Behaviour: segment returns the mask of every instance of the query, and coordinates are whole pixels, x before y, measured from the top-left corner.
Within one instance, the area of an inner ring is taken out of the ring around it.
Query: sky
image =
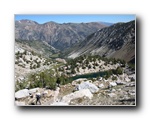
[[[64,15],[66,14],[62,15],[63,14],[59,15],[58,14],[56,15],[22,15],[19,14],[15,15],[15,20],[18,20],[27,19],[35,21],[41,24],[45,23],[46,22],[53,21],[59,23],[70,23],[68,22],[74,23],[78,23],[85,22],[83,23],[92,22],[106,22],[111,23],[124,22],[128,22],[132,20],[135,20],[135,16],[136,15],[132,14],[114,15],[110,14],[112,15]]]

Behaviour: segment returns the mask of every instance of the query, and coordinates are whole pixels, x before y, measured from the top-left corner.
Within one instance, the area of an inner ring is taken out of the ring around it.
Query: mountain
[[[86,23],[66,23],[60,24],[52,21],[42,24],[40,24],[34,21],[28,20],[21,20],[19,21],[15,21],[15,39],[22,40],[38,40],[45,41],[52,46],[58,49],[63,50],[73,45],[78,42],[83,40],[89,35],[93,33],[102,28],[106,27],[107,26],[96,22]]]
[[[127,23],[119,23],[112,25],[112,26],[101,29],[94,33],[90,35],[83,41],[78,44],[72,48],[72,52],[70,53],[68,57],[71,58],[75,58],[81,55],[88,54],[94,55],[98,55],[110,58],[111,57],[115,58],[124,59],[125,61],[129,61],[135,58],[135,21],[131,21]]]
[[[19,47],[21,49],[23,49],[27,51],[33,52],[37,54],[43,56],[41,57],[50,58],[55,58],[56,55],[56,58],[59,54],[59,50],[57,49],[56,49],[47,43],[48,42],[36,40],[31,41],[23,40],[15,40],[15,45]]]
[[[114,24],[115,23],[103,22],[98,22],[101,24],[105,24],[103,25],[110,26]]]

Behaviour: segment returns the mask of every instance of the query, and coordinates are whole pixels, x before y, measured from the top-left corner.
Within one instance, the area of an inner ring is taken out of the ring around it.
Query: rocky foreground
[[[136,95],[135,86],[135,74],[130,75],[124,74],[122,75],[114,76],[117,77],[117,80],[112,80],[112,75],[109,79],[105,80],[104,78],[95,79],[91,80],[85,78],[81,78],[73,81],[70,83],[65,85],[61,85],[54,90],[43,88],[25,89],[17,91],[15,94],[15,104],[19,106],[33,105],[50,106],[61,106],[65,105],[65,106],[69,105],[74,106],[87,106],[92,105],[90,106],[96,105],[101,106],[114,105],[128,105],[133,106],[131,105],[136,105],[136,101],[135,99]],[[41,94],[41,98],[40,100],[41,104],[36,104],[36,96],[37,92]]]

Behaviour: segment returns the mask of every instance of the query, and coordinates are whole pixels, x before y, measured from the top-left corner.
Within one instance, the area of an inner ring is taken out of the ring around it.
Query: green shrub
[[[30,61],[28,60],[26,60],[27,65]]]
[[[107,66],[107,62],[105,62],[104,65]]]
[[[112,80],[117,80],[117,78],[118,77],[114,76],[113,75]]]
[[[80,72],[79,69],[79,67],[77,67],[77,71]]]
[[[26,49],[23,53],[25,56],[27,53]]]
[[[40,63],[38,61],[37,66],[38,69],[40,67]]]
[[[95,66],[98,66],[98,63],[96,61]]]
[[[85,64],[88,65],[89,64],[89,60],[85,60]]]
[[[135,71],[135,64],[133,63],[128,63],[129,68],[134,71]]]
[[[86,69],[86,66],[82,66],[82,69]]]
[[[123,69],[120,67],[119,66],[116,70],[117,74],[121,75],[122,73],[123,75]]]
[[[88,65],[88,69],[91,69],[92,66],[90,65]]]
[[[119,73],[119,75],[123,74],[123,69],[121,67],[117,67],[117,69],[116,70],[112,70],[112,73],[116,75],[118,75]]]
[[[106,80],[110,77],[108,75],[104,75],[103,78],[105,78]]]
[[[38,67],[35,65],[33,65],[33,69],[36,69]]]
[[[15,92],[19,90],[24,89],[27,87],[27,81],[20,81],[22,82],[16,81],[15,86]]]
[[[18,64],[20,62],[16,61],[15,60],[15,64]]]
[[[77,72],[73,69],[71,69],[71,74],[75,74]]]

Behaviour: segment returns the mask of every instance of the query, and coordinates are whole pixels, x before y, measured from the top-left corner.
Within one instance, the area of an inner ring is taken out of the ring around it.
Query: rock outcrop
[[[28,96],[29,96],[29,90],[27,89],[22,89],[24,90],[20,90],[15,93],[15,98],[17,99],[24,98]]]
[[[83,89],[78,91],[77,91],[73,93],[67,95],[62,98],[61,102],[66,103],[68,103],[69,104],[71,100],[84,97],[85,96],[89,98],[90,100],[93,96],[89,89]]]
[[[128,80],[128,82],[125,78],[131,79],[132,79],[132,77],[128,77],[128,75],[123,75],[126,77],[122,79],[122,75],[118,75],[116,80],[111,81],[111,77],[106,80],[104,79],[98,80],[94,80],[94,81],[84,78],[82,78],[72,81],[72,85],[71,83],[64,85],[60,85],[60,87],[57,87],[56,90],[53,90],[42,88],[24,89],[16,92],[15,94],[16,102],[15,100],[15,105],[19,106],[32,105],[36,105],[36,94],[40,93],[41,96],[40,100],[41,104],[37,104],[37,105],[56,106],[78,105],[127,105],[135,105],[135,98],[136,94],[135,87],[135,81]],[[129,76],[133,76],[135,75],[131,75]]]
[[[76,89],[80,91],[80,90],[85,89],[89,89],[91,93],[95,93],[99,91],[97,90],[99,90],[97,86],[93,84],[88,81],[84,82],[76,86]]]

